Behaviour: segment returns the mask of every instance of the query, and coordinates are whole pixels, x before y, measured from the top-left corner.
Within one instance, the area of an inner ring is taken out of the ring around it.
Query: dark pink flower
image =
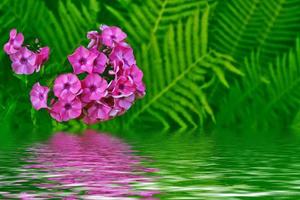
[[[109,57],[111,63],[115,66],[121,66],[125,69],[135,64],[136,64],[136,62],[135,57],[134,57],[132,48],[128,47],[120,46],[116,46],[112,51]]]
[[[85,122],[89,124],[92,124],[96,122],[101,121],[108,120],[110,116],[109,115],[111,108],[107,105],[103,103],[95,101],[87,110],[87,114],[85,118],[84,119]]]
[[[134,94],[130,95],[130,96],[117,99],[116,100],[116,106],[124,110],[125,111],[126,111],[130,108],[133,103],[135,99],[135,95]]]
[[[107,85],[108,87],[107,81],[98,75],[96,74],[90,74],[86,76],[86,77],[82,82],[82,90],[83,88],[82,94],[82,98],[81,96],[82,101],[87,102],[95,101],[99,100],[107,95]]]
[[[36,64],[37,68],[36,67],[36,72],[38,72],[43,64],[49,59],[49,55],[50,51],[49,47],[44,47],[40,48],[38,53],[37,54]]]
[[[101,42],[105,45],[109,47],[114,47],[119,43],[123,41],[127,36],[120,28],[113,26],[110,27],[105,25],[103,25],[99,28],[102,30],[101,37]]]
[[[111,108],[110,113],[109,111],[109,116],[110,118],[114,117],[120,112],[121,112],[122,109],[116,105],[116,98],[115,98],[111,96],[107,96],[103,98],[99,101],[102,103],[106,105]]]
[[[74,99],[69,101],[70,100],[66,100],[60,99],[56,102],[53,105],[50,111],[50,115],[56,120],[59,122],[66,121],[73,119],[74,119],[80,116],[82,112],[82,105],[81,101],[77,98]]]
[[[90,41],[87,48],[94,48],[98,49],[99,48],[101,43],[100,44],[101,40],[100,42],[101,38],[100,40],[101,34],[100,36],[99,32],[95,31],[89,31],[87,34],[87,38],[91,40]]]
[[[116,98],[124,97],[132,95],[135,91],[135,86],[133,80],[128,76],[121,76],[115,83],[114,87],[112,91],[112,96]]]
[[[112,108],[109,114],[110,118],[111,117],[119,116],[125,113],[131,107],[135,100],[135,95],[133,94],[127,97],[116,98],[110,97],[101,100],[101,101],[106,103],[107,104]]]
[[[49,91],[49,88],[44,86],[41,86],[39,82],[38,82],[34,84],[30,93],[30,98],[32,105],[35,108],[33,109],[40,110],[42,108],[48,108],[47,104],[47,100]]]
[[[97,56],[94,61],[93,64],[93,73],[100,73],[100,74],[104,72],[105,70],[108,59],[106,55],[104,53],[100,52],[96,49],[91,50],[97,55]]]
[[[135,95],[133,94],[127,97],[117,98],[115,98],[113,99],[114,105],[113,105],[111,110],[109,114],[111,118],[112,117],[119,116],[123,114],[128,110],[129,110],[133,103],[134,103],[135,99]]]
[[[68,56],[68,59],[72,66],[75,74],[79,74],[85,72],[92,73],[93,71],[93,65],[94,61],[97,57],[97,53],[96,55],[93,51],[91,51],[82,46],[78,47],[73,54]]]
[[[86,115],[83,117],[83,122],[86,124],[95,124],[99,122],[101,121],[95,118],[91,118],[90,116]]]
[[[125,39],[127,36],[119,27],[100,26],[101,34],[97,31],[89,31],[86,37],[90,40],[88,48],[81,46],[76,49],[73,54],[69,55],[68,59],[73,68],[74,73],[63,74],[57,77],[54,83],[53,89],[55,97],[50,103],[51,109],[47,107],[47,96],[49,89],[39,85],[39,82],[33,88],[31,94],[31,100],[35,109],[46,108],[50,113],[52,117],[58,121],[67,121],[74,118],[83,119],[84,123],[91,124],[111,119],[124,113],[132,106],[135,100],[145,95],[145,86],[143,82],[143,73],[138,67],[133,53],[133,49],[126,43]],[[32,73],[40,70],[40,67],[49,59],[49,47],[42,48],[35,54],[27,49],[21,47],[16,53],[11,55],[13,63],[14,70],[20,73]],[[76,74],[85,73],[81,82]],[[11,40],[17,37],[15,32],[11,32]]]
[[[135,83],[136,85],[136,93],[138,98],[140,98],[144,96],[145,96],[146,92],[145,91],[145,85],[142,81],[140,82]]]
[[[131,67],[126,70],[125,74],[131,77],[136,87],[137,92],[136,90],[137,97],[141,97],[145,95],[145,86],[143,82],[142,83],[143,73],[137,66],[138,65],[132,65]]]
[[[69,100],[69,101],[74,99],[81,91],[81,83],[77,76],[73,74],[69,73],[67,74],[63,74],[57,77],[54,83],[54,88],[53,88],[55,96],[62,99]]]
[[[21,47],[23,43],[24,39],[24,37],[22,33],[17,33],[17,31],[16,29],[12,29],[10,32],[10,36],[9,40],[4,46],[4,50],[8,55],[13,54],[18,52]]]
[[[36,54],[31,51],[25,47],[20,48],[15,54],[11,54],[10,57],[10,58],[12,61],[12,65],[13,71],[17,74],[32,74],[36,69],[36,58],[37,58]]]
[[[126,75],[128,75],[132,78],[134,82],[141,82],[143,77],[143,72],[136,66],[138,65],[133,64],[135,65],[133,65],[129,68],[126,71]]]

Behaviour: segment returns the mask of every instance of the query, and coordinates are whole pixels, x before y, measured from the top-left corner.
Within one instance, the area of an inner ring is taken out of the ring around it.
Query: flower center
[[[82,65],[86,64],[86,59],[82,57],[82,58],[79,59],[79,63]]]
[[[20,59],[20,63],[22,64],[26,64],[27,63],[27,59],[23,57]]]
[[[39,99],[42,100],[44,99],[44,96],[41,92],[39,95]]]
[[[90,88],[91,93],[92,92],[96,91],[96,86],[95,85],[91,85]]]
[[[125,65],[129,66],[129,64],[127,60],[125,58],[123,61]]]
[[[102,108],[102,104],[98,103],[97,104],[96,102],[95,107],[98,109]]]
[[[112,40],[116,40],[118,38],[114,35],[112,35],[111,38]]]
[[[98,59],[95,59],[93,63],[94,66],[98,66]]]
[[[64,89],[69,90],[71,86],[69,83],[65,83],[64,85]]]
[[[120,90],[122,90],[126,87],[125,86],[124,84],[120,84],[119,87]]]
[[[72,107],[70,103],[66,103],[64,107],[66,110],[70,110]]]
[[[106,97],[108,98],[104,98],[102,99],[105,104],[111,107],[115,106],[114,105],[114,98],[110,97]]]

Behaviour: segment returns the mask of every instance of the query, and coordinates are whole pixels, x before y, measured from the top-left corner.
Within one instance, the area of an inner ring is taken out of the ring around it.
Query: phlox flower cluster
[[[12,67],[13,71],[17,74],[27,74],[25,75],[31,74],[35,72],[38,72],[43,64],[48,60],[49,56],[49,51],[50,51],[49,47],[44,47],[40,48],[35,52],[31,51],[28,47],[29,47],[29,45],[25,46],[23,45],[24,39],[24,37],[22,33],[17,33],[17,29],[12,29],[10,32],[9,36],[9,40],[4,46],[4,51],[9,57],[12,62]]]
[[[91,31],[87,33],[87,37],[90,41],[87,47],[79,46],[72,54],[67,57],[73,69],[73,73],[69,73],[58,75],[54,81],[53,90],[53,98],[48,101],[49,88],[36,83],[31,90],[30,97],[33,107],[38,110],[44,108],[48,110],[51,116],[59,122],[66,121],[73,119],[82,119],[86,124],[91,124],[111,119],[124,113],[130,108],[137,98],[142,98],[145,94],[145,86],[142,81],[143,73],[138,67],[133,53],[133,49],[125,42],[127,35],[118,27],[102,25],[99,31]]]

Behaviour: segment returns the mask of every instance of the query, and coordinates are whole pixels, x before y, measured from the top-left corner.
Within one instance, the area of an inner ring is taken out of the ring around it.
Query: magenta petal
[[[78,95],[80,90],[81,90],[81,83],[77,76],[73,74],[69,73],[67,74],[63,74],[57,77],[54,83],[54,95],[59,98],[67,100],[72,100]]]
[[[106,80],[101,77],[97,74],[89,74],[82,82],[83,91],[82,94],[82,99],[84,102],[88,102],[92,101],[99,100],[103,97],[107,95],[106,88],[107,90],[108,85]]]
[[[10,34],[10,38],[12,38],[16,37],[17,33],[17,30],[15,29],[13,29],[11,30],[9,36]]]
[[[67,121],[73,119],[74,119],[80,116],[82,111],[82,105],[79,99],[76,98],[72,100],[65,100],[59,99],[53,106],[50,112],[51,116],[58,121]]]
[[[92,73],[93,67],[93,63],[97,56],[98,55],[94,54],[91,50],[89,50],[82,46],[81,46],[77,48],[73,54],[68,56],[68,59],[72,66],[75,74],[79,74],[85,72]]]
[[[17,33],[16,29],[12,29],[9,34],[10,36],[9,40],[4,46],[4,51],[9,55],[15,54],[16,53],[21,49],[24,39],[23,34],[21,33]]]
[[[120,28],[112,26],[113,27],[111,27],[104,25],[99,28],[102,30],[101,37],[101,42],[105,45],[109,47],[114,47],[118,45],[118,43],[124,42],[123,41],[127,36]]]
[[[34,109],[38,110],[42,108],[48,108],[47,104],[47,100],[49,91],[49,88],[44,86],[41,86],[38,81],[37,83],[34,84],[30,93],[30,98],[32,105],[34,108]]]
[[[36,60],[37,70],[36,68],[37,73],[39,71],[41,66],[44,65],[45,62],[49,59],[50,49],[49,47],[43,47],[39,49],[39,51],[36,56],[37,57]]]
[[[93,64],[92,62],[93,68],[93,73],[100,73],[100,74],[104,72],[105,70],[108,59],[106,55],[104,53],[100,52],[96,49],[93,49],[93,51],[97,56],[94,60]]]
[[[22,45],[24,41],[24,37],[22,33],[18,33],[13,43],[16,47],[17,46],[21,47],[21,45]]]
[[[128,68],[133,65],[136,64],[135,58],[133,54],[133,50],[130,47],[118,46],[114,48],[109,57],[109,58],[113,64],[114,62],[116,66],[117,65],[121,62],[124,67],[124,68]]]
[[[35,70],[37,66],[35,64],[36,59],[36,55],[25,47],[22,47],[17,53],[10,55],[11,61],[12,59],[12,67],[15,73],[20,74],[32,74]]]
[[[120,106],[121,107],[127,110],[131,107],[132,103],[128,101],[124,100],[120,100],[119,104]]]
[[[92,121],[103,120],[101,121],[109,119],[109,114],[111,110],[112,109],[108,106],[98,102],[94,102],[90,108],[88,110],[88,118],[91,119],[95,119]]]

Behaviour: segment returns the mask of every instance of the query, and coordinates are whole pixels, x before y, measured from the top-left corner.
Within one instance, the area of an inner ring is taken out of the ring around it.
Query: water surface
[[[63,132],[55,133],[43,138],[23,139],[12,136],[6,139],[11,141],[8,146],[1,142],[0,153],[0,199],[249,199],[255,197],[255,199],[300,199],[300,141],[294,137],[282,136],[275,138],[255,137],[247,137],[236,135],[226,136],[189,133],[147,133],[109,134],[90,130],[79,134],[75,134]]]

